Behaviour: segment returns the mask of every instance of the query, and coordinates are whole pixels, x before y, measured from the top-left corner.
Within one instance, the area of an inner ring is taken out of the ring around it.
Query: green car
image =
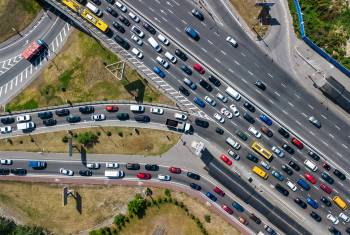
[[[80,116],[77,116],[71,115],[66,117],[67,122],[72,123],[76,123],[81,121],[81,120]]]
[[[127,113],[118,113],[117,115],[117,119],[120,120],[128,120],[129,118],[129,114]]]
[[[248,137],[243,131],[239,130],[237,130],[236,133],[236,135],[242,139],[244,141],[245,141],[249,138]]]

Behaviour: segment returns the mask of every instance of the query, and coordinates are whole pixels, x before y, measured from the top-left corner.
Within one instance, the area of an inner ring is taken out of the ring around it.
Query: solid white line
[[[347,149],[349,148],[344,144],[342,144],[343,147]]]
[[[16,78],[15,82],[15,86],[17,86],[18,80],[18,76],[20,75],[17,75]]]
[[[274,102],[270,99],[268,99],[270,103],[274,104]],[[283,109],[283,111],[284,111],[284,110]]]
[[[1,86],[0,91],[0,98],[2,93],[3,87],[3,86]]]
[[[334,136],[333,135],[329,133],[329,136],[334,139]]]
[[[206,53],[207,53],[207,50],[205,48],[201,47],[202,50]]]
[[[246,55],[243,53],[240,54],[245,57]]]
[[[13,80],[12,78],[10,86],[10,90],[12,90],[13,86]]]
[[[285,89],[286,87],[286,85],[282,83],[281,84]]]
[[[221,53],[225,55],[226,55],[226,51],[225,53],[222,49],[221,52]]]
[[[305,117],[307,117],[307,115],[306,114],[302,112],[301,114]]]
[[[8,93],[7,92],[8,83],[6,83],[4,94]]]
[[[62,30],[59,34],[60,40],[61,43],[63,39],[62,34]]]
[[[231,68],[227,69],[230,71],[228,72],[234,73],[234,72]]]
[[[295,94],[294,94],[299,100],[301,97],[299,95]]]

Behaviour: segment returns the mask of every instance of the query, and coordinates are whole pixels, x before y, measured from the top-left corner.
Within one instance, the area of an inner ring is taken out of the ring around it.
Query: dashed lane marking
[[[274,77],[269,73],[267,73],[268,76],[272,78]]]
[[[322,117],[327,120],[327,117],[321,114]]]
[[[314,107],[308,104],[308,107],[312,109],[313,111]]]
[[[277,91],[273,92],[278,96],[280,96],[280,95]]]
[[[235,60],[234,62],[238,65],[240,65],[240,63],[239,62]]]
[[[250,71],[249,70],[247,71],[251,76],[255,75]]]

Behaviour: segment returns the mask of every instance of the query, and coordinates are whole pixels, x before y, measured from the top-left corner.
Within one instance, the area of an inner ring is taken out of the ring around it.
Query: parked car
[[[156,33],[156,30],[150,25],[148,23],[144,22],[142,25],[147,31],[153,35],[157,34]]]
[[[282,194],[282,195],[287,196],[289,195],[288,189],[287,191],[284,187],[277,183],[275,186],[276,190]]]
[[[248,102],[244,102],[243,106],[248,110],[251,112],[255,112],[255,107]]]
[[[278,131],[284,138],[289,138],[290,136],[288,132],[284,129],[283,128],[279,128]]]
[[[175,51],[175,55],[179,57],[181,60],[186,61],[187,61],[188,58],[185,53],[180,50],[181,49],[176,49]]]
[[[1,119],[1,123],[6,125],[7,124],[11,124],[15,122],[15,118],[11,117],[4,117],[2,118]]]
[[[292,147],[285,143],[285,144],[282,145],[282,148],[288,152],[290,154],[294,154],[295,152],[295,151]]]
[[[92,171],[90,170],[79,170],[79,175],[82,176],[92,176]]]
[[[106,118],[105,114],[94,114],[96,115],[92,115],[91,118],[92,121],[102,121],[106,119]]]
[[[330,184],[333,184],[334,183],[334,179],[328,174],[326,172],[322,172],[321,176],[322,178],[323,179]]]
[[[195,119],[195,124],[204,128],[207,128],[209,125],[210,124],[206,121],[198,118]]]
[[[295,198],[294,201],[294,202],[300,206],[301,208],[306,209],[307,208],[307,204],[301,199],[298,197],[299,198]]]
[[[74,171],[68,169],[62,168],[60,168],[59,172],[64,175],[73,176],[74,175]]]
[[[260,80],[258,80],[253,84],[262,90],[264,90],[262,91],[266,90],[266,85]]]
[[[170,181],[171,180],[171,176],[170,175],[166,175],[158,174],[158,180],[165,181]]]
[[[105,107],[105,110],[109,112],[117,112],[119,109],[117,105],[109,105]]]
[[[193,183],[191,183],[189,184],[191,188],[199,191],[201,190],[201,186],[198,186],[200,185]]]
[[[206,195],[208,198],[215,202],[217,201],[216,195],[215,197],[211,192],[207,192]]]
[[[231,166],[232,164],[232,162],[226,155],[222,154],[220,158],[220,159],[226,163],[227,165]]]
[[[164,78],[165,77],[165,73],[158,67],[157,66],[153,67],[153,70],[159,77]]]
[[[124,25],[129,27],[130,26],[130,22],[127,18],[122,15],[121,14],[118,18],[120,22],[122,22]]]
[[[87,168],[92,169],[99,169],[100,168],[100,164],[98,163],[87,163],[86,166]]]
[[[211,74],[208,78],[209,81],[217,87],[219,87],[221,84],[222,83],[218,80],[220,79],[218,79],[212,75]]]
[[[265,115],[263,114],[259,116],[260,120],[262,121],[269,126],[273,125],[272,124],[272,120]]]
[[[145,180],[148,180],[152,178],[151,174],[142,172],[138,172],[140,173],[137,173],[137,178]]]
[[[283,181],[284,180],[284,176],[279,172],[274,170],[272,171],[272,175],[280,181]]]
[[[308,155],[314,159],[314,160],[319,161],[320,160],[320,156],[313,152],[314,151],[309,150],[308,153]]]
[[[43,120],[43,124],[46,126],[53,126],[57,124],[57,120],[56,120],[52,118],[48,119]]]
[[[81,121],[81,117],[79,116],[71,115],[66,117],[67,122],[72,123],[76,123]]]
[[[261,134],[255,127],[251,126],[248,128],[248,131],[253,134],[256,138],[261,138]]]
[[[181,86],[179,86],[179,90],[183,95],[188,96],[190,95],[190,93],[185,87]]]
[[[247,113],[245,112],[243,116],[244,119],[250,123],[253,124],[255,123],[255,119]]]
[[[118,113],[116,117],[118,120],[124,121],[129,119],[129,114],[127,113]]]
[[[288,163],[288,165],[294,169],[294,170],[299,171],[300,170],[300,166],[292,160],[291,159]]]
[[[335,175],[341,180],[343,181],[347,178],[346,177],[343,173],[336,169],[335,168],[333,172],[334,174]]]
[[[218,194],[222,197],[226,196],[225,195],[225,192],[223,190],[216,186],[213,190],[214,192]]]
[[[267,136],[271,138],[273,136],[273,132],[265,126],[264,126],[260,128],[261,132],[263,133]]]
[[[156,107],[152,107],[150,110],[150,112],[154,114],[163,115],[164,114],[164,110],[162,108]]]
[[[257,163],[259,160],[257,157],[252,154],[248,153],[247,158],[249,160],[255,163]]]
[[[196,180],[200,180],[200,175],[197,174],[192,172],[187,172],[187,176],[192,179]]]
[[[284,151],[276,146],[274,146],[273,145],[272,150],[278,157],[283,158],[284,156]]]
[[[281,169],[289,175],[291,175],[289,176],[293,175],[293,173],[292,169],[289,168],[286,164],[282,164]]]
[[[301,141],[294,137],[293,136],[291,141],[293,145],[294,145],[299,149],[303,149],[304,146],[303,145]]]
[[[10,126],[4,126],[0,128],[0,130],[1,134],[11,133],[12,131],[12,127]]]
[[[198,73],[203,74],[205,73],[205,71],[203,67],[201,67],[203,66],[198,63],[197,63],[193,65],[193,69],[197,71]]]
[[[202,78],[199,82],[199,83],[203,88],[209,92],[211,92],[213,89],[211,85],[203,79]]]

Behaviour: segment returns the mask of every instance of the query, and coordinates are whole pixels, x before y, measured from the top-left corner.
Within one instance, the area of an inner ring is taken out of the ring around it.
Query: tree
[[[118,214],[118,215],[114,217],[114,221],[113,223],[120,227],[125,226],[125,215],[121,214]]]
[[[146,201],[140,194],[136,194],[133,200],[131,200],[128,204],[128,212],[130,215],[133,214],[139,217],[140,218],[142,218],[145,213],[146,207],[147,207],[146,202]]]
[[[169,189],[165,189],[164,193],[166,197],[171,197],[171,191]]]
[[[208,214],[207,213],[204,217],[205,221],[208,223],[210,223],[211,219],[210,215]]]
[[[16,229],[16,224],[11,220],[4,217],[0,217],[0,234],[12,234]]]
[[[77,136],[77,138],[78,142],[82,144],[86,147],[91,147],[98,142],[99,136],[94,133],[90,131],[87,132],[81,133]]]

